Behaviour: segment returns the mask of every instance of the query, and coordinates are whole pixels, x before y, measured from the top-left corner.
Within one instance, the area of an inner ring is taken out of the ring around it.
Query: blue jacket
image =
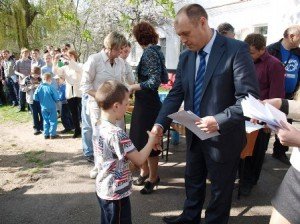
[[[33,98],[35,101],[39,101],[42,109],[50,109],[48,110],[55,109],[56,111],[56,102],[58,101],[59,97],[57,91],[54,89],[55,88],[47,83],[42,83],[36,90],[34,94]]]

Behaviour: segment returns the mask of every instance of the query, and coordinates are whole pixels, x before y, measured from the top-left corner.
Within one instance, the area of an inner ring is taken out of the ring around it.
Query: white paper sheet
[[[287,122],[286,115],[282,112],[271,105],[267,103],[265,104],[262,103],[249,94],[249,96],[242,100],[241,105],[243,110],[244,116],[258,120],[264,122],[273,130],[275,130],[277,126],[278,127],[282,127],[282,126],[279,121]]]
[[[251,122],[247,121],[245,121],[245,123],[246,133],[250,133],[260,129],[264,127],[263,125],[255,124]]]
[[[210,134],[204,132],[199,128],[197,126],[195,123],[195,122],[200,120],[200,117],[199,117],[192,112],[183,110],[169,115],[168,117],[172,119],[181,124],[187,128],[191,131],[202,140],[205,140],[212,137],[220,135],[219,132],[210,133]]]

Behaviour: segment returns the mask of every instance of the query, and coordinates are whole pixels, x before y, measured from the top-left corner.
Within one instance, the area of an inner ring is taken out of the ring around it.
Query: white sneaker
[[[95,167],[91,170],[90,171],[90,177],[91,179],[95,179],[97,176],[98,172],[98,168],[96,167]]]

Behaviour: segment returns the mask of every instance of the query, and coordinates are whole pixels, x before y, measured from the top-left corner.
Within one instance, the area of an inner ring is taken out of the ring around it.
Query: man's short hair
[[[37,49],[33,49],[32,52],[40,53],[40,50],[36,48]]]
[[[289,37],[287,36],[291,34],[297,35],[300,35],[300,25],[295,25],[288,27],[284,32],[283,37],[284,35],[284,39],[285,38]]]
[[[9,50],[5,49],[1,52],[4,53],[10,54],[8,53],[10,53]]]
[[[96,92],[95,97],[96,103],[97,101],[98,106],[104,110],[108,110],[112,107],[114,103],[119,102],[117,103],[122,103],[125,98],[127,92],[128,93],[129,92],[126,86],[123,84],[117,81],[113,80],[109,80],[100,85]]]
[[[180,9],[177,13],[176,17],[181,14],[184,13],[186,14],[190,21],[197,21],[202,17],[206,17],[204,18],[208,19],[208,16],[206,11],[201,5],[197,4],[188,4]]]
[[[224,22],[226,23],[222,23],[217,27],[217,31],[222,35],[226,35],[228,33],[234,33],[234,28],[231,24]]]
[[[254,46],[257,50],[263,50],[266,46],[266,40],[264,36],[260,34],[254,33],[250,34],[248,34],[245,39],[244,41],[250,46]]]
[[[67,43],[64,45],[64,47],[71,48],[71,44]]]
[[[104,47],[107,49],[120,48],[126,45],[127,41],[125,37],[121,34],[115,31],[113,31],[106,36],[104,40]]]

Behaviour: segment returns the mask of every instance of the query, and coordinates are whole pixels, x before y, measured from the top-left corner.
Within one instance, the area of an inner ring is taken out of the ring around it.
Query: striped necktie
[[[197,71],[197,75],[195,80],[194,91],[194,112],[196,115],[200,116],[200,96],[202,92],[202,89],[206,67],[205,56],[206,58],[207,53],[202,50],[200,52],[199,50],[200,61],[199,66]]]

